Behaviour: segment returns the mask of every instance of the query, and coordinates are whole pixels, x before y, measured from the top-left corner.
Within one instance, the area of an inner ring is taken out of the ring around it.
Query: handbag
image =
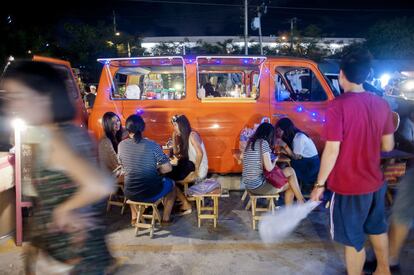
[[[282,188],[288,181],[287,177],[284,174],[281,168],[279,168],[276,164],[275,166],[270,172],[265,169],[262,157],[262,140],[260,143],[260,156],[262,163],[263,173],[265,178],[267,182],[273,186],[278,189]]]

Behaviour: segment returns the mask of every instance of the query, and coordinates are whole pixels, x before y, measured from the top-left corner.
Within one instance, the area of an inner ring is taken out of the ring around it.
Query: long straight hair
[[[289,118],[282,118],[276,123],[275,128],[280,128],[284,132],[282,136],[282,140],[293,150],[293,146],[292,148],[294,136],[298,133],[302,133],[308,137],[309,137],[306,133],[297,128]]]
[[[106,112],[103,116],[102,120],[103,124],[104,131],[107,138],[109,138],[116,153],[117,151],[118,153],[118,145],[122,140],[123,129],[121,123],[120,129],[114,134],[112,130],[113,130],[113,122],[112,120],[115,116],[119,119],[118,115],[112,112]]]
[[[246,148],[250,146],[251,146],[252,151],[254,151],[255,142],[260,139],[267,141],[270,147],[273,148],[274,144],[274,128],[272,124],[266,122],[261,124],[260,124],[256,131],[255,132],[249,140],[246,146]]]
[[[188,159],[189,139],[192,129],[190,123],[188,119],[185,115],[181,115],[177,116],[174,116],[172,120],[173,122],[177,123],[180,133],[178,137],[179,153],[180,158],[187,159]]]

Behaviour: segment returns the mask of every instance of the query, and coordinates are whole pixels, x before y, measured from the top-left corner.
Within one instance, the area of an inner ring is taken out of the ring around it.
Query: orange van
[[[271,118],[272,124],[282,117],[290,117],[298,127],[310,134],[320,150],[323,146],[320,136],[325,120],[325,109],[329,100],[333,100],[337,93],[325,78],[315,62],[304,59],[285,57],[241,56],[201,56],[193,57],[168,56],[164,57],[150,57],[99,59],[103,66],[96,99],[89,120],[89,129],[93,131],[98,139],[103,135],[101,120],[104,113],[110,111],[117,113],[123,121],[131,114],[138,113],[142,115],[147,125],[145,135],[162,145],[166,143],[172,132],[171,117],[176,114],[185,114],[189,119],[193,128],[200,133],[206,147],[209,161],[209,172],[226,173],[241,172],[241,167],[233,156],[234,151],[239,148],[239,136],[244,127],[251,127],[265,117]]]
[[[79,87],[73,72],[71,65],[68,61],[47,57],[37,56],[33,56],[32,60],[35,61],[44,62],[48,63],[61,72],[62,76],[64,77],[67,90],[71,95],[72,100],[76,110],[76,117],[74,123],[79,126],[85,128],[87,127],[88,119],[88,114],[82,99],[80,92]]]

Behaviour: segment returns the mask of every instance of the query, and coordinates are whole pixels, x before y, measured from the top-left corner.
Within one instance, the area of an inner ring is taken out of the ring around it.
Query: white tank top
[[[199,171],[198,177],[201,179],[203,179],[207,177],[208,169],[208,160],[204,144],[205,143],[201,142],[201,146],[203,154],[202,160],[199,169],[198,173]],[[189,143],[189,147],[188,152],[189,160],[196,164],[196,151],[193,145],[192,144],[190,140]]]

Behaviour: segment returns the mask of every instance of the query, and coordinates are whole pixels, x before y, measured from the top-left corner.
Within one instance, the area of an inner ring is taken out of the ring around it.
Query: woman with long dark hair
[[[112,112],[108,112],[103,115],[102,122],[105,135],[100,140],[98,148],[99,150],[99,158],[101,166],[107,169],[111,172],[119,171],[120,164],[119,164],[117,156],[118,149],[118,145],[122,140],[124,136],[124,132],[122,126],[121,121],[118,115]]]
[[[262,123],[257,129],[247,143],[243,157],[243,167],[242,180],[247,189],[254,194],[261,195],[270,195],[285,192],[285,204],[288,205],[292,204],[295,197],[299,203],[303,203],[304,199],[300,190],[296,176],[295,171],[290,167],[282,169],[283,173],[287,179],[287,183],[282,187],[278,189],[266,181],[264,174],[264,169],[270,172],[275,168],[277,159],[272,160],[271,155],[274,142],[274,127],[269,123]]]
[[[164,197],[164,209],[161,224],[166,225],[171,224],[170,216],[176,196],[176,189],[173,181],[163,175],[170,172],[172,168],[168,158],[163,152],[160,146],[155,142],[143,137],[143,132],[145,128],[145,123],[141,116],[137,115],[132,115],[127,118],[125,126],[129,134],[129,138],[122,141],[119,145],[118,152],[118,156],[125,173],[125,196],[132,201],[152,203]],[[136,224],[137,213],[133,207],[131,207],[131,224]]]
[[[202,179],[206,178],[208,171],[208,160],[204,144],[199,134],[192,129],[188,118],[184,115],[175,115],[171,121],[174,128],[172,140],[173,140],[173,154],[178,160],[177,165],[174,167],[172,173],[168,175],[175,180],[183,180],[189,173],[194,172],[196,178]]]
[[[16,115],[30,125],[31,138],[35,149],[31,158],[33,170],[33,179],[36,196],[34,200],[33,212],[29,225],[29,238],[30,244],[25,251],[25,270],[27,274],[53,273],[58,268],[72,274],[104,274],[113,260],[108,251],[105,240],[105,228],[102,214],[104,207],[103,201],[112,192],[113,184],[111,177],[102,172],[98,167],[95,145],[86,131],[72,123],[77,113],[70,98],[71,93],[66,88],[65,79],[58,70],[48,63],[28,61],[14,61],[3,74],[1,85],[7,98],[6,109],[10,116]],[[41,262],[48,263],[48,270],[43,272],[36,270],[36,259]]]
[[[316,180],[320,166],[320,159],[315,145],[308,135],[296,127],[289,118],[282,118],[275,124],[276,132],[276,136],[284,142],[280,144],[286,154],[292,159],[291,164],[295,171],[299,180],[306,186],[313,186],[313,184]]]

